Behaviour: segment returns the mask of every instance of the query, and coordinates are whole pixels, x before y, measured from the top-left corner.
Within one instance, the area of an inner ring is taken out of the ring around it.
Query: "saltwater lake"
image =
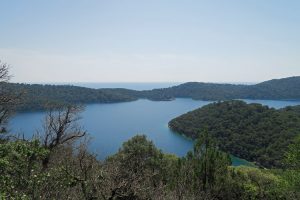
[[[92,138],[89,149],[98,154],[98,157],[102,159],[118,151],[124,141],[126,141],[137,134],[145,134],[159,148],[163,150],[163,152],[175,154],[179,156],[184,156],[193,146],[193,141],[171,131],[168,127],[168,122],[172,119],[182,114],[210,103],[209,101],[198,101],[190,99],[179,98],[173,101],[162,101],[158,102],[141,99],[133,102],[106,104],[95,104],[87,105],[84,112],[82,113],[80,122],[84,128],[89,133]],[[11,132],[23,134],[27,137],[31,137],[38,130],[42,130],[42,124],[46,113],[42,112],[19,113],[11,119],[9,126]],[[259,103],[276,108],[281,108],[290,105],[300,105],[300,101],[284,101],[262,100],[244,100],[250,103]],[[234,165],[243,164],[245,161],[235,158],[233,159]]]

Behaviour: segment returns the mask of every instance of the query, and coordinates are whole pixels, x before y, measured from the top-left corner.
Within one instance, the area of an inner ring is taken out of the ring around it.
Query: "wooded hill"
[[[185,83],[180,85],[168,88],[151,90],[152,91],[143,91],[142,95],[147,98],[160,100],[158,99],[170,99],[182,97],[185,98],[191,98],[199,100],[219,100],[242,99],[270,99],[274,100],[285,99],[300,99],[300,76],[296,77],[292,77],[280,79],[276,79],[268,81],[253,85],[247,85],[225,84],[210,83],[192,82]]]
[[[113,89],[95,89],[66,85],[51,85],[27,84],[5,83],[4,87],[0,87],[15,93],[22,93],[22,104],[18,106],[18,110],[39,110],[44,109],[45,105],[49,104],[53,105],[72,104],[105,103],[109,103],[133,101],[141,98],[145,98],[150,100],[161,101],[172,100],[176,98],[191,98],[199,100],[220,100],[243,99],[271,99],[273,100],[300,99],[300,76],[294,77],[272,80],[253,85],[218,84],[214,83],[209,83],[191,82],[172,87],[167,88],[139,91],[119,88]]]
[[[48,106],[55,107],[59,107],[63,105],[76,104],[104,103],[111,103],[133,101],[138,99],[131,95],[127,95],[126,89],[94,89],[82,87],[73,86],[69,85],[52,85],[30,84],[3,83],[1,83],[5,86],[0,88],[7,90],[6,93],[11,93],[13,92],[16,96],[21,95],[21,100],[17,106],[17,110],[23,111],[34,110],[44,110]]]
[[[255,162],[259,165],[269,168],[276,167],[281,167],[283,156],[289,144],[291,144],[296,135],[300,134],[300,106],[291,106],[278,110],[257,104],[248,104],[242,101],[233,100],[229,101],[213,103],[185,114],[174,119],[169,122],[169,126],[172,130],[192,138],[198,138],[202,130],[207,128],[209,133],[217,140],[219,146],[222,150],[244,159]]]

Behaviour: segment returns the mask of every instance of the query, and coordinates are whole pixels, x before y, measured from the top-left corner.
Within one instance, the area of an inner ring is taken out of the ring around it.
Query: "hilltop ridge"
[[[5,83],[3,88],[14,93],[22,93],[24,99],[21,105],[18,106],[17,110],[43,110],[45,104],[59,105],[64,104],[112,103],[134,101],[142,98],[157,101],[169,101],[178,98],[191,98],[197,100],[212,100],[251,99],[293,100],[300,100],[300,76],[279,79],[274,79],[251,85],[217,83],[189,82],[167,88],[156,89],[140,91],[120,88],[107,89],[109,88],[96,89],[66,85],[51,85],[31,84]]]

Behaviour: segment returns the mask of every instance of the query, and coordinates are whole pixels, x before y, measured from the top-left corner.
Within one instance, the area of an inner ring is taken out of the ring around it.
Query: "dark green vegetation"
[[[183,115],[172,120],[168,123],[171,129],[192,138],[199,138],[199,131],[206,127],[214,138],[218,141],[218,145],[222,150],[247,160],[256,162],[257,164],[268,168],[273,167],[282,167],[284,154],[288,146],[300,132],[300,106],[290,107],[278,110],[257,104],[246,104],[245,102],[236,100],[213,103]]]
[[[193,150],[184,157],[180,158],[173,155],[165,154],[158,149],[144,135],[138,135],[123,144],[119,151],[115,154],[103,161],[99,161],[96,156],[87,150],[89,136],[78,124],[79,115],[83,108],[76,105],[63,106],[47,112],[44,124],[44,129],[37,134],[31,139],[27,140],[7,132],[5,128],[15,104],[19,103],[25,93],[8,90],[2,87],[8,79],[7,65],[1,65],[0,70],[0,119],[0,199],[17,199],[26,200],[51,199],[94,200],[98,199],[109,200],[226,200],[234,199],[245,200],[251,199],[268,200],[278,199],[287,200],[296,200],[300,198],[300,136],[296,137],[287,148],[282,162],[284,169],[263,169],[248,167],[231,167],[229,155],[219,149],[218,144],[212,136],[211,132],[205,129],[199,134]],[[291,122],[299,112],[299,108],[288,107],[285,112],[292,116]]]
[[[74,104],[102,103],[111,103],[120,102],[133,101],[137,99],[132,95],[128,95],[125,93],[129,92],[125,89],[93,89],[81,87],[73,86],[69,86],[43,85],[35,84],[31,85],[27,84],[2,83],[4,89],[8,91],[12,91],[17,94],[22,94],[22,100],[18,106],[17,109],[22,111],[27,110],[45,110],[47,106],[55,107],[59,107],[63,105]]]
[[[0,143],[0,198],[7,199],[98,199],[109,199],[120,200],[137,199],[202,200],[224,200],[237,199],[242,200],[255,199],[268,200],[279,199],[294,200],[299,199],[300,175],[300,167],[292,165],[288,170],[270,170],[247,167],[231,167],[228,155],[220,151],[210,137],[201,137],[195,146],[194,151],[189,153],[186,157],[180,158],[173,155],[164,154],[154,146],[152,142],[147,140],[145,136],[136,136],[124,143],[119,152],[103,161],[97,161],[96,156],[86,151],[86,145],[81,138],[81,144],[74,145],[75,140],[69,143],[62,143],[51,150],[38,139],[27,141],[18,139],[4,140]],[[292,146],[288,157],[294,159]],[[42,165],[46,158],[50,158],[47,166]],[[299,153],[299,139],[297,149]]]
[[[291,78],[276,79],[268,81],[253,85],[245,85],[223,84],[208,83],[192,82],[181,84],[181,85],[163,89],[157,89],[149,91],[144,91],[143,93],[147,98],[164,99],[170,99],[178,97],[198,99],[199,100],[219,100],[242,99],[270,99],[274,100],[283,99],[300,99],[300,77],[289,77]]]
[[[271,99],[275,100],[282,99],[300,99],[300,77],[291,77],[287,78],[267,81],[254,85],[245,85],[223,84],[205,83],[191,82],[168,88],[140,91],[124,89],[95,89],[73,86],[38,85],[38,84],[31,85],[27,84],[18,84],[6,83],[3,88],[14,92],[23,94],[22,104],[18,106],[17,110],[38,110],[45,109],[45,104],[52,105],[78,104],[97,103],[108,103],[132,101],[136,100],[140,98],[145,98],[156,101],[166,101],[181,97],[186,98],[191,98],[201,100],[218,100],[241,99]]]

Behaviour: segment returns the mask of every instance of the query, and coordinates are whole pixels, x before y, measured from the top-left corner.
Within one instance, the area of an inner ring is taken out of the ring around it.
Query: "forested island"
[[[288,77],[290,78],[276,79],[253,85],[245,85],[225,84],[209,83],[191,82],[167,88],[139,91],[119,88],[111,89],[94,89],[68,85],[52,85],[30,84],[4,83],[3,88],[6,90],[12,91],[17,94],[22,94],[22,102],[17,106],[17,110],[21,111],[32,110],[46,110],[45,105],[60,106],[58,105],[75,104],[104,103],[111,103],[133,101],[142,98],[157,101],[169,101],[178,98],[190,98],[198,100],[214,100],[247,99],[261,99],[284,100],[289,100],[300,99],[300,77]]]
[[[185,135],[194,139],[198,138],[201,134],[203,129],[206,129],[217,142],[220,149],[234,155],[256,163],[257,165],[269,168],[283,166],[283,158],[288,146],[292,143],[294,139],[300,132],[300,106],[290,106],[279,110],[258,104],[248,104],[242,101],[234,100],[229,101],[218,102],[207,105],[178,117],[169,122],[169,127],[174,131]]]

